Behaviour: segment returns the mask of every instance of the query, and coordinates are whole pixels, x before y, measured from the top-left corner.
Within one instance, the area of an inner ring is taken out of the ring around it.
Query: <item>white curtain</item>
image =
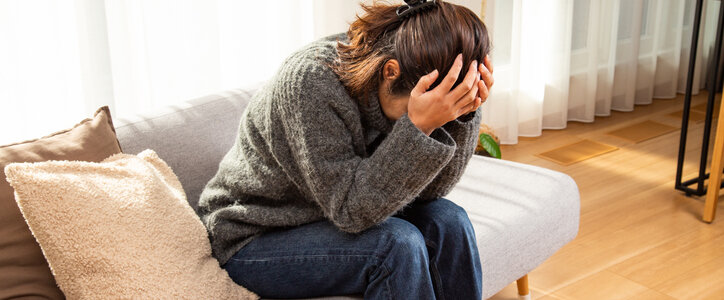
[[[245,1],[223,0],[81,0],[69,1],[47,0],[0,0],[0,118],[0,145],[38,137],[73,125],[103,105],[109,105],[115,118],[122,117],[227,89],[247,87],[268,79],[291,52],[317,38],[345,30],[360,8],[357,2],[328,0]]]
[[[103,105],[110,107],[115,119],[224,90],[252,86],[271,77],[284,58],[303,45],[323,36],[347,30],[348,25],[361,10],[358,1],[319,0],[249,1],[219,0],[0,0],[0,123],[0,145],[38,137],[73,125]],[[465,5],[477,13],[481,10],[481,0],[455,0],[450,2]]]
[[[503,143],[512,144],[517,143],[518,136],[540,136],[542,129],[563,129],[568,121],[593,122],[596,116],[608,116],[612,110],[631,111],[637,105],[650,104],[653,98],[673,98],[685,89],[695,1],[691,0],[487,0],[485,18],[492,37],[496,84],[484,108],[484,122],[495,128]],[[693,92],[697,93],[705,82],[706,66],[712,52],[720,1],[705,0]]]

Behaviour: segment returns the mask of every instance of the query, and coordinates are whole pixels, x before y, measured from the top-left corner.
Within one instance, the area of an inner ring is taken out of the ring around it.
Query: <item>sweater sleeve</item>
[[[283,168],[295,168],[302,177],[293,179],[298,187],[320,206],[326,218],[343,231],[350,232],[359,232],[383,221],[411,202],[451,159],[455,151],[455,141],[443,130],[439,129],[427,136],[414,126],[407,115],[403,115],[396,123],[387,137],[370,157],[363,158],[355,153],[352,138],[352,133],[345,124],[343,113],[326,101],[321,101],[313,97],[325,97],[323,91],[309,87],[297,100],[284,103],[280,110],[282,123],[292,156],[291,165]]]
[[[460,179],[468,163],[475,151],[481,118],[480,108],[471,114],[446,123],[441,129],[445,131],[453,138],[456,144],[456,148],[453,157],[428,186],[421,192],[416,201],[431,201],[444,196],[448,194]]]

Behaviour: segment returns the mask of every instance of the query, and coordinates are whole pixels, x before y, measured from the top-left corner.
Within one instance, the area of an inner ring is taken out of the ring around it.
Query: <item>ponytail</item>
[[[360,17],[350,25],[347,35],[349,40],[348,44],[338,42],[337,49],[339,56],[339,62],[333,68],[351,95],[356,98],[366,101],[370,93],[378,88],[381,78],[381,70],[388,60],[395,58],[394,49],[394,32],[402,22],[396,13],[397,6],[375,5],[361,5],[365,12],[364,16]]]

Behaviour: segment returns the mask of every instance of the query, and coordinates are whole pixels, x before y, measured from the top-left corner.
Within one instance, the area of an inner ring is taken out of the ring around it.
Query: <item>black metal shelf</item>
[[[715,53],[710,66],[707,71],[709,75],[708,89],[710,90],[707,101],[705,122],[698,176],[695,178],[682,182],[682,175],[687,137],[691,102],[691,97],[699,35],[702,13],[703,0],[697,0],[694,18],[689,63],[684,100],[684,105],[677,166],[675,189],[683,191],[689,196],[694,195],[701,196],[705,195],[707,189],[704,183],[710,176],[706,171],[708,156],[708,151],[712,126],[714,103],[716,92],[716,88],[720,80],[718,71],[720,63],[722,49],[722,37],[724,13],[724,3],[720,3],[719,16],[714,49]],[[696,184],[695,188],[689,187]]]

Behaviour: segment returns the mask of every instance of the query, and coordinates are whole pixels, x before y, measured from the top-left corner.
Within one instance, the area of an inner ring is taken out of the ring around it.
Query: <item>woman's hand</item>
[[[479,86],[478,93],[478,97],[482,100],[478,105],[474,107],[471,111],[476,111],[479,106],[486,101],[490,94],[490,90],[494,84],[493,71],[493,66],[490,58],[487,54],[484,59],[484,63],[480,64],[479,69],[482,79],[478,82]]]
[[[464,79],[456,88],[452,88],[463,68],[462,55],[459,54],[449,72],[439,85],[428,92],[428,89],[435,81],[439,75],[437,69],[421,78],[411,92],[410,99],[408,103],[408,116],[415,126],[427,135],[444,124],[476,109],[481,105],[483,101],[479,94],[481,87],[485,87],[485,97],[487,98],[488,89],[486,83],[481,84],[477,61],[473,61],[469,67]],[[489,77],[492,86],[492,73]]]
[[[484,63],[479,64],[478,72],[482,78],[478,82],[478,97],[475,102],[470,104],[465,114],[473,112],[477,110],[487,99],[489,95],[490,90],[494,83],[493,72],[493,68],[491,60],[487,54],[484,59]]]

